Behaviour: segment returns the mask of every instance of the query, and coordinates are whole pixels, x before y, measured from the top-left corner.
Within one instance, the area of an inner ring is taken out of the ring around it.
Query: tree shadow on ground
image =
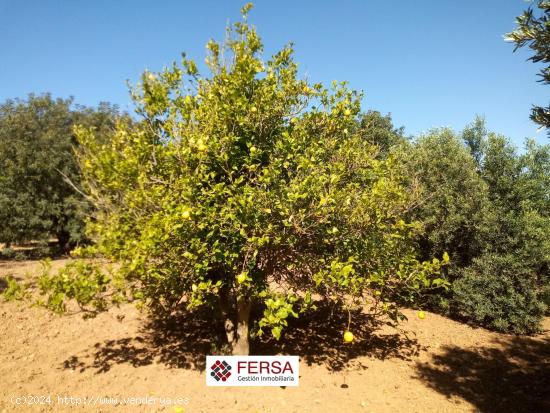
[[[351,344],[343,343],[342,334],[347,324],[347,313],[340,308],[332,308],[323,304],[318,304],[318,309],[306,316],[290,321],[287,329],[279,341],[275,340],[268,331],[263,337],[253,337],[251,341],[250,354],[271,355],[279,354],[298,355],[308,364],[323,364],[331,371],[338,371],[351,366],[360,356],[369,356],[381,359],[396,357],[406,359],[417,354],[422,348],[415,339],[407,337],[405,333],[392,329],[391,333],[377,331],[380,324],[367,315],[359,313],[352,314],[354,335],[358,338]],[[113,365],[126,363],[136,367],[158,363],[174,368],[205,370],[205,354],[225,354],[223,324],[216,318],[211,310],[204,309],[192,312],[182,312],[165,319],[150,319],[142,328],[139,335],[98,343],[84,354],[68,358],[63,364],[64,368],[82,371],[92,369],[99,373],[107,372]]]
[[[427,385],[448,397],[459,397],[471,403],[482,413],[521,412],[550,412],[550,339],[540,339],[515,337],[510,339],[494,341],[495,346],[472,349],[466,349],[452,346],[444,347],[442,354],[435,355],[429,363],[416,365],[419,373],[417,378]]]
[[[215,354],[217,346],[222,342],[223,332],[216,328],[218,323],[206,309],[192,312],[182,312],[163,319],[150,318],[141,329],[139,335],[96,343],[94,347],[80,357],[72,356],[64,362],[63,367],[83,371],[91,368],[100,374],[109,371],[114,364],[129,364],[136,367],[159,363],[169,367],[201,370],[205,368],[205,354]]]
[[[348,320],[348,312],[341,308],[322,303],[317,303],[317,310],[309,314],[296,319],[291,319],[280,340],[275,340],[268,330],[263,338],[254,340],[251,346],[251,354],[257,354],[270,355],[279,354],[300,355],[301,360],[309,365],[316,364],[322,364],[332,371],[339,371],[352,366],[359,367],[366,367],[356,363],[360,357],[366,356],[379,359],[394,358],[409,360],[424,349],[415,338],[411,338],[403,331],[391,328],[383,328],[385,324],[367,314],[357,311],[352,313],[351,317],[352,323],[350,329],[354,334],[355,338],[352,343],[344,343],[343,334],[347,328]]]

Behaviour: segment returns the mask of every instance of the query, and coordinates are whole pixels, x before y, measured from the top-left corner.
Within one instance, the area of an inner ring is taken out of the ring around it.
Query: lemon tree
[[[331,300],[347,308],[366,305],[372,313],[399,317],[396,303],[414,299],[423,289],[443,284],[438,274],[443,261],[418,262],[410,240],[420,226],[403,218],[416,201],[416,192],[405,185],[404,175],[393,158],[378,159],[378,148],[364,138],[370,126],[358,122],[361,94],[348,89],[346,83],[333,83],[330,88],[300,79],[290,44],[267,60],[262,60],[262,43],[254,27],[246,21],[251,5],[242,8],[243,20],[229,27],[226,41],[207,43],[207,76],[200,75],[196,64],[184,56],[181,65],[174,64],[157,73],[145,72],[132,94],[142,120],[134,125],[119,123],[113,140],[105,145],[92,131],[81,127],[77,132],[82,146],[80,157],[87,192],[94,201],[96,213],[87,228],[95,243],[92,250],[119,263],[118,270],[138,298],[156,312],[167,313],[179,306],[190,309],[207,304],[220,313],[232,353],[247,355],[251,321],[258,334],[271,334],[279,338],[291,317],[298,317],[317,300]],[[262,306],[259,319],[250,320],[252,305]]]

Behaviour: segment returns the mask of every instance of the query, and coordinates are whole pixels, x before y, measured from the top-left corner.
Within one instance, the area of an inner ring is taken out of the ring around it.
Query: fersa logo
[[[206,386],[299,386],[299,356],[226,356],[218,355],[216,356],[206,356]]]
[[[211,367],[211,371],[210,375],[216,379],[216,381],[220,381],[220,380],[224,382],[231,376],[231,372],[229,371],[233,368],[225,360],[221,362],[217,359],[214,364]]]

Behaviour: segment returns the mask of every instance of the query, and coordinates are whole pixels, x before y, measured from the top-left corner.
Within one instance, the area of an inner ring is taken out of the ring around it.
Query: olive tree
[[[24,99],[8,100],[0,104],[0,241],[8,244],[33,240],[46,242],[50,237],[56,237],[62,249],[83,242],[83,218],[89,206],[86,200],[78,191],[80,175],[73,148],[77,144],[72,126],[79,124],[94,128],[98,139],[107,140],[115,120],[119,115],[117,107],[103,102],[96,109],[75,105],[73,99],[53,98],[50,94],[38,95],[31,95]]]
[[[412,218],[423,223],[424,230],[418,237],[419,256],[426,258],[448,252],[453,259],[452,270],[457,266],[468,265],[480,252],[488,235],[491,231],[490,221],[487,217],[491,212],[487,185],[479,174],[477,162],[459,136],[450,129],[443,128],[433,130],[421,136],[413,142],[408,142],[392,149],[395,156],[403,162],[409,177],[418,181],[422,192],[419,206],[411,211]]]
[[[345,83],[334,83],[330,89],[300,79],[290,44],[266,61],[261,58],[262,43],[254,27],[247,23],[248,5],[242,9],[244,19],[230,27],[224,43],[208,42],[206,63],[211,75],[201,76],[195,63],[184,56],[181,65],[174,64],[158,73],[145,72],[132,94],[142,120],[133,126],[120,122],[111,143],[98,142],[93,131],[80,127],[78,134],[82,149],[80,156],[87,190],[97,212],[89,223],[89,235],[96,241],[92,251],[119,262],[119,271],[135,295],[155,312],[168,313],[179,306],[191,309],[205,304],[220,311],[232,354],[248,354],[251,306],[258,305],[264,311],[255,325],[259,334],[269,332],[278,339],[289,320],[312,306],[314,300],[330,300],[348,309],[366,305],[375,316],[387,312],[394,320],[400,316],[395,301],[412,300],[421,290],[443,282],[437,276],[443,261],[418,262],[411,241],[419,225],[402,219],[415,202],[415,192],[405,186],[404,175],[391,157],[380,160],[375,146],[367,141],[359,119],[361,94],[348,89]]]
[[[537,0],[531,2],[532,4],[524,13],[516,18],[516,29],[505,35],[505,40],[515,44],[514,51],[524,47],[528,47],[532,54],[528,59],[535,63],[542,63],[544,67],[539,71],[540,81],[545,84],[550,84],[550,45],[550,2],[546,0]],[[550,121],[550,107],[534,105],[530,117],[536,123],[546,128],[549,133]],[[536,7],[535,11],[533,5]]]

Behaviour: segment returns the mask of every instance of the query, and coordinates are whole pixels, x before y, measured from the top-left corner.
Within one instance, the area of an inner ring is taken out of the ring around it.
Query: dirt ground
[[[69,410],[113,412],[332,412],[336,411],[355,412],[550,412],[550,317],[544,321],[545,333],[536,337],[521,337],[499,334],[476,328],[430,313],[421,321],[413,310],[403,310],[409,319],[398,330],[387,327],[371,332],[365,319],[354,318],[354,329],[359,337],[352,345],[343,345],[340,331],[335,331],[339,316],[324,313],[297,321],[279,343],[253,341],[252,354],[281,354],[300,355],[300,386],[296,388],[264,387],[205,387],[204,355],[211,352],[216,338],[206,315],[199,313],[177,316],[165,322],[153,321],[129,303],[87,320],[78,315],[57,316],[44,309],[17,302],[5,302],[0,298],[0,412],[65,411]],[[37,261],[0,262],[0,281],[8,274],[22,280],[36,275],[40,267]],[[116,405],[112,403],[134,396],[151,404]],[[26,399],[45,403],[40,405],[14,404],[23,396],[39,396]],[[64,262],[54,261],[54,268]]]

